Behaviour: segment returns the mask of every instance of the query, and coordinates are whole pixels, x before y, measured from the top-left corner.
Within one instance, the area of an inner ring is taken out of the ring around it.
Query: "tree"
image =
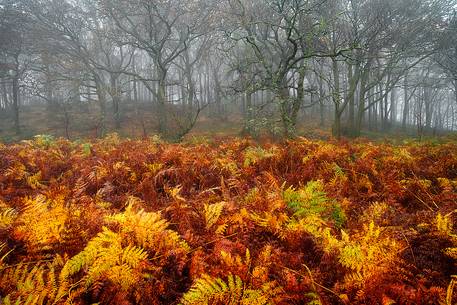
[[[170,71],[174,63],[182,54],[188,50],[192,42],[202,35],[205,20],[209,13],[199,1],[153,1],[141,0],[133,3],[113,0],[103,0],[101,4],[105,13],[114,21],[116,25],[126,36],[125,42],[142,51],[150,57],[154,69],[150,76],[141,76],[137,77],[157,99],[158,121],[158,131],[165,136],[169,131],[167,106],[170,102],[167,96],[167,87],[169,83]],[[199,16],[195,16],[193,12],[198,12]],[[157,84],[156,88],[151,84]]]
[[[11,105],[13,114],[14,128],[17,134],[21,133],[20,119],[19,115],[20,107],[21,82],[24,78],[29,68],[31,59],[30,57],[29,42],[26,30],[29,26],[27,17],[21,9],[19,4],[15,1],[6,1],[0,8],[0,61],[1,67],[0,71],[2,78],[6,81],[11,82],[12,101]]]

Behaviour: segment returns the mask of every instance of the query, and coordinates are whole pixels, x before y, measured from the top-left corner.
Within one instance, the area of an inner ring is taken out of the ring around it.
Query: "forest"
[[[249,136],[290,137],[311,128],[327,130],[336,137],[354,137],[375,133],[405,134],[412,136],[440,135],[455,130],[457,122],[457,21],[455,0],[252,0],[137,0],[133,1],[109,0],[0,0],[0,137],[8,142],[31,137],[37,134],[49,134],[74,139],[81,137],[102,137],[114,130],[124,136],[145,137],[156,134],[174,141],[183,139],[194,127],[232,129]]]
[[[79,305],[113,304],[194,305],[339,305],[457,305],[457,0],[0,0],[0,304]]]

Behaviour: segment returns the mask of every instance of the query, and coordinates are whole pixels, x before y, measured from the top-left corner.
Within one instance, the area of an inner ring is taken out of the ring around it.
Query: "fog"
[[[457,93],[457,30],[456,1],[390,0],[338,1],[306,0],[182,0],[154,1],[146,0],[124,1],[117,0],[45,1],[32,0],[10,1],[0,0],[0,139],[6,141],[20,139],[43,133],[70,138],[85,137],[100,137],[112,132],[138,137],[155,134],[178,141],[196,129],[208,131],[233,129],[236,133],[256,137],[263,135],[285,138],[303,134],[310,129],[326,130],[336,137],[358,137],[369,133],[392,134],[402,133],[414,136],[445,134],[456,129]]]

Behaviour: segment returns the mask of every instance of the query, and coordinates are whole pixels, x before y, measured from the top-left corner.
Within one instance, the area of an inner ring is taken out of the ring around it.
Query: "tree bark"
[[[102,137],[105,135],[106,123],[106,93],[104,88],[103,83],[99,76],[95,74],[94,79],[96,87],[96,91],[98,99],[98,103],[100,110],[100,116],[98,124],[97,136]]]
[[[13,78],[12,83],[13,107],[13,111],[14,125],[16,133],[19,134],[21,133],[20,123],[19,114],[19,78],[16,70],[16,74]]]
[[[341,118],[342,112],[340,109],[341,98],[340,95],[340,81],[338,63],[336,59],[332,57],[332,69],[334,85],[334,91],[332,95],[335,108],[334,115],[334,121],[332,131],[333,135],[338,139],[342,138],[341,137]]]
[[[120,94],[118,86],[118,76],[111,72],[110,77],[110,86],[113,109],[113,115],[115,126],[116,129],[120,129],[121,125],[120,104]]]
[[[166,71],[162,68],[159,65],[158,70],[158,95],[157,93],[158,101],[157,99],[158,105],[158,122],[159,124],[158,129],[159,133],[164,134],[167,132],[167,125],[166,98],[167,100],[166,93]]]
[[[406,130],[406,126],[409,112],[409,107],[408,88],[408,75],[405,75],[404,84],[404,105],[402,119],[402,129],[405,130]]]

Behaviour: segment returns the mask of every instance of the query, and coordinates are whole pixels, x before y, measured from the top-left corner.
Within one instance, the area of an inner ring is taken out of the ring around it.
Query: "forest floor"
[[[344,142],[298,139],[281,143],[260,143],[238,138],[192,141],[179,144],[164,143],[157,137],[137,141],[120,139],[114,134],[101,140],[72,142],[43,135],[17,144],[0,145],[0,294],[3,304],[310,304],[456,304],[457,294],[453,292],[457,279],[457,237],[454,225],[457,219],[457,142],[438,144],[413,142],[397,145],[364,141]]]
[[[96,139],[100,134],[100,120],[97,108],[92,106],[82,106],[78,111],[70,110],[67,122],[61,110],[52,112],[47,111],[45,105],[38,104],[33,106],[24,106],[20,112],[21,133],[17,135],[13,120],[4,113],[0,117],[0,142],[11,143],[26,139],[31,139],[36,135],[51,135],[55,137],[64,137],[72,140],[85,139]],[[116,129],[110,111],[107,115],[105,133],[116,133],[125,138],[146,138],[157,133],[157,118],[150,104],[143,103],[135,108],[131,103],[124,105],[121,127]],[[243,127],[243,119],[240,112],[223,118],[219,118],[205,109],[190,132],[184,137],[187,141],[205,138],[237,137],[241,135]],[[411,127],[404,131],[398,126],[393,126],[390,131],[380,130],[363,131],[361,136],[374,141],[381,142],[400,143],[405,140],[418,139],[417,130]],[[318,119],[309,119],[316,116],[309,114],[304,118],[300,118],[297,127],[297,134],[312,139],[327,140],[332,138],[330,123],[321,126]],[[432,134],[420,140],[442,141],[444,135],[447,142],[447,136],[456,137],[449,133],[447,134]],[[265,139],[272,138],[267,133],[272,131],[267,127],[259,132],[260,138]],[[325,119],[330,122],[330,118]]]

